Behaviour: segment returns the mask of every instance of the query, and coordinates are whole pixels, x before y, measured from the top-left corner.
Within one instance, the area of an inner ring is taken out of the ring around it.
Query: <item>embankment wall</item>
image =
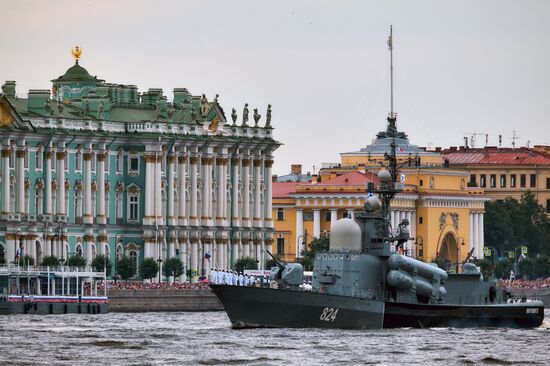
[[[118,289],[109,291],[109,312],[153,312],[176,311],[220,311],[224,308],[216,296],[209,289],[201,290],[168,289],[142,290],[122,290]]]

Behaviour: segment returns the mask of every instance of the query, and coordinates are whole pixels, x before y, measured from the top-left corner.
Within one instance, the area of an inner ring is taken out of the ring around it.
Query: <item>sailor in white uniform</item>
[[[244,277],[242,273],[242,271],[239,275],[239,286],[243,286],[244,284]]]
[[[248,286],[249,284],[249,279],[247,275],[244,275],[244,286]]]

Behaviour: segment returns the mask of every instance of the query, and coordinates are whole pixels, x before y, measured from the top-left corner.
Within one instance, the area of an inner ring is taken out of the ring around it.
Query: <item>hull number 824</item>
[[[334,319],[335,321],[339,309],[337,308],[331,308],[325,307],[327,308],[324,308],[320,316],[320,320],[323,321],[330,322],[334,322]]]

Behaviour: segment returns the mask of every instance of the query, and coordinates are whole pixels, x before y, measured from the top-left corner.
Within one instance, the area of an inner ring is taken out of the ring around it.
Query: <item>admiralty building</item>
[[[239,257],[251,256],[263,267],[265,248],[271,247],[273,233],[271,195],[272,153],[280,144],[273,139],[271,124],[271,106],[250,113],[247,104],[238,112],[233,108],[229,122],[216,97],[194,96],[185,88],[175,88],[170,99],[159,88],[139,93],[136,86],[108,83],[91,75],[79,64],[80,50],[72,53],[77,62],[62,75],[52,80],[52,90],[30,89],[26,97],[18,95],[15,81],[5,81],[0,96],[1,183],[0,256],[9,264],[21,255],[30,255],[39,263],[42,258],[51,255],[65,259],[72,255],[82,255],[89,262],[98,254],[107,254],[112,261],[124,255],[129,256],[138,266],[144,258],[164,259],[176,256],[196,275],[207,274],[210,267],[227,268]]]

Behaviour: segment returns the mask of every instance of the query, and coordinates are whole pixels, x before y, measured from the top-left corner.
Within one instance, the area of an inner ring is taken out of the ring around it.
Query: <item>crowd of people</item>
[[[512,288],[527,289],[543,289],[550,288],[550,278],[545,279],[541,278],[536,280],[528,280],[518,279],[512,280],[511,285]],[[503,280],[505,287],[510,287],[510,280]]]
[[[191,283],[187,282],[162,282],[158,283],[137,281],[117,281],[116,283],[112,281],[107,281],[107,290],[117,289],[126,290],[147,290],[152,289],[178,289],[176,290],[185,289],[193,290],[202,289],[208,289],[208,284],[204,282]],[[99,283],[98,286],[99,289]]]

